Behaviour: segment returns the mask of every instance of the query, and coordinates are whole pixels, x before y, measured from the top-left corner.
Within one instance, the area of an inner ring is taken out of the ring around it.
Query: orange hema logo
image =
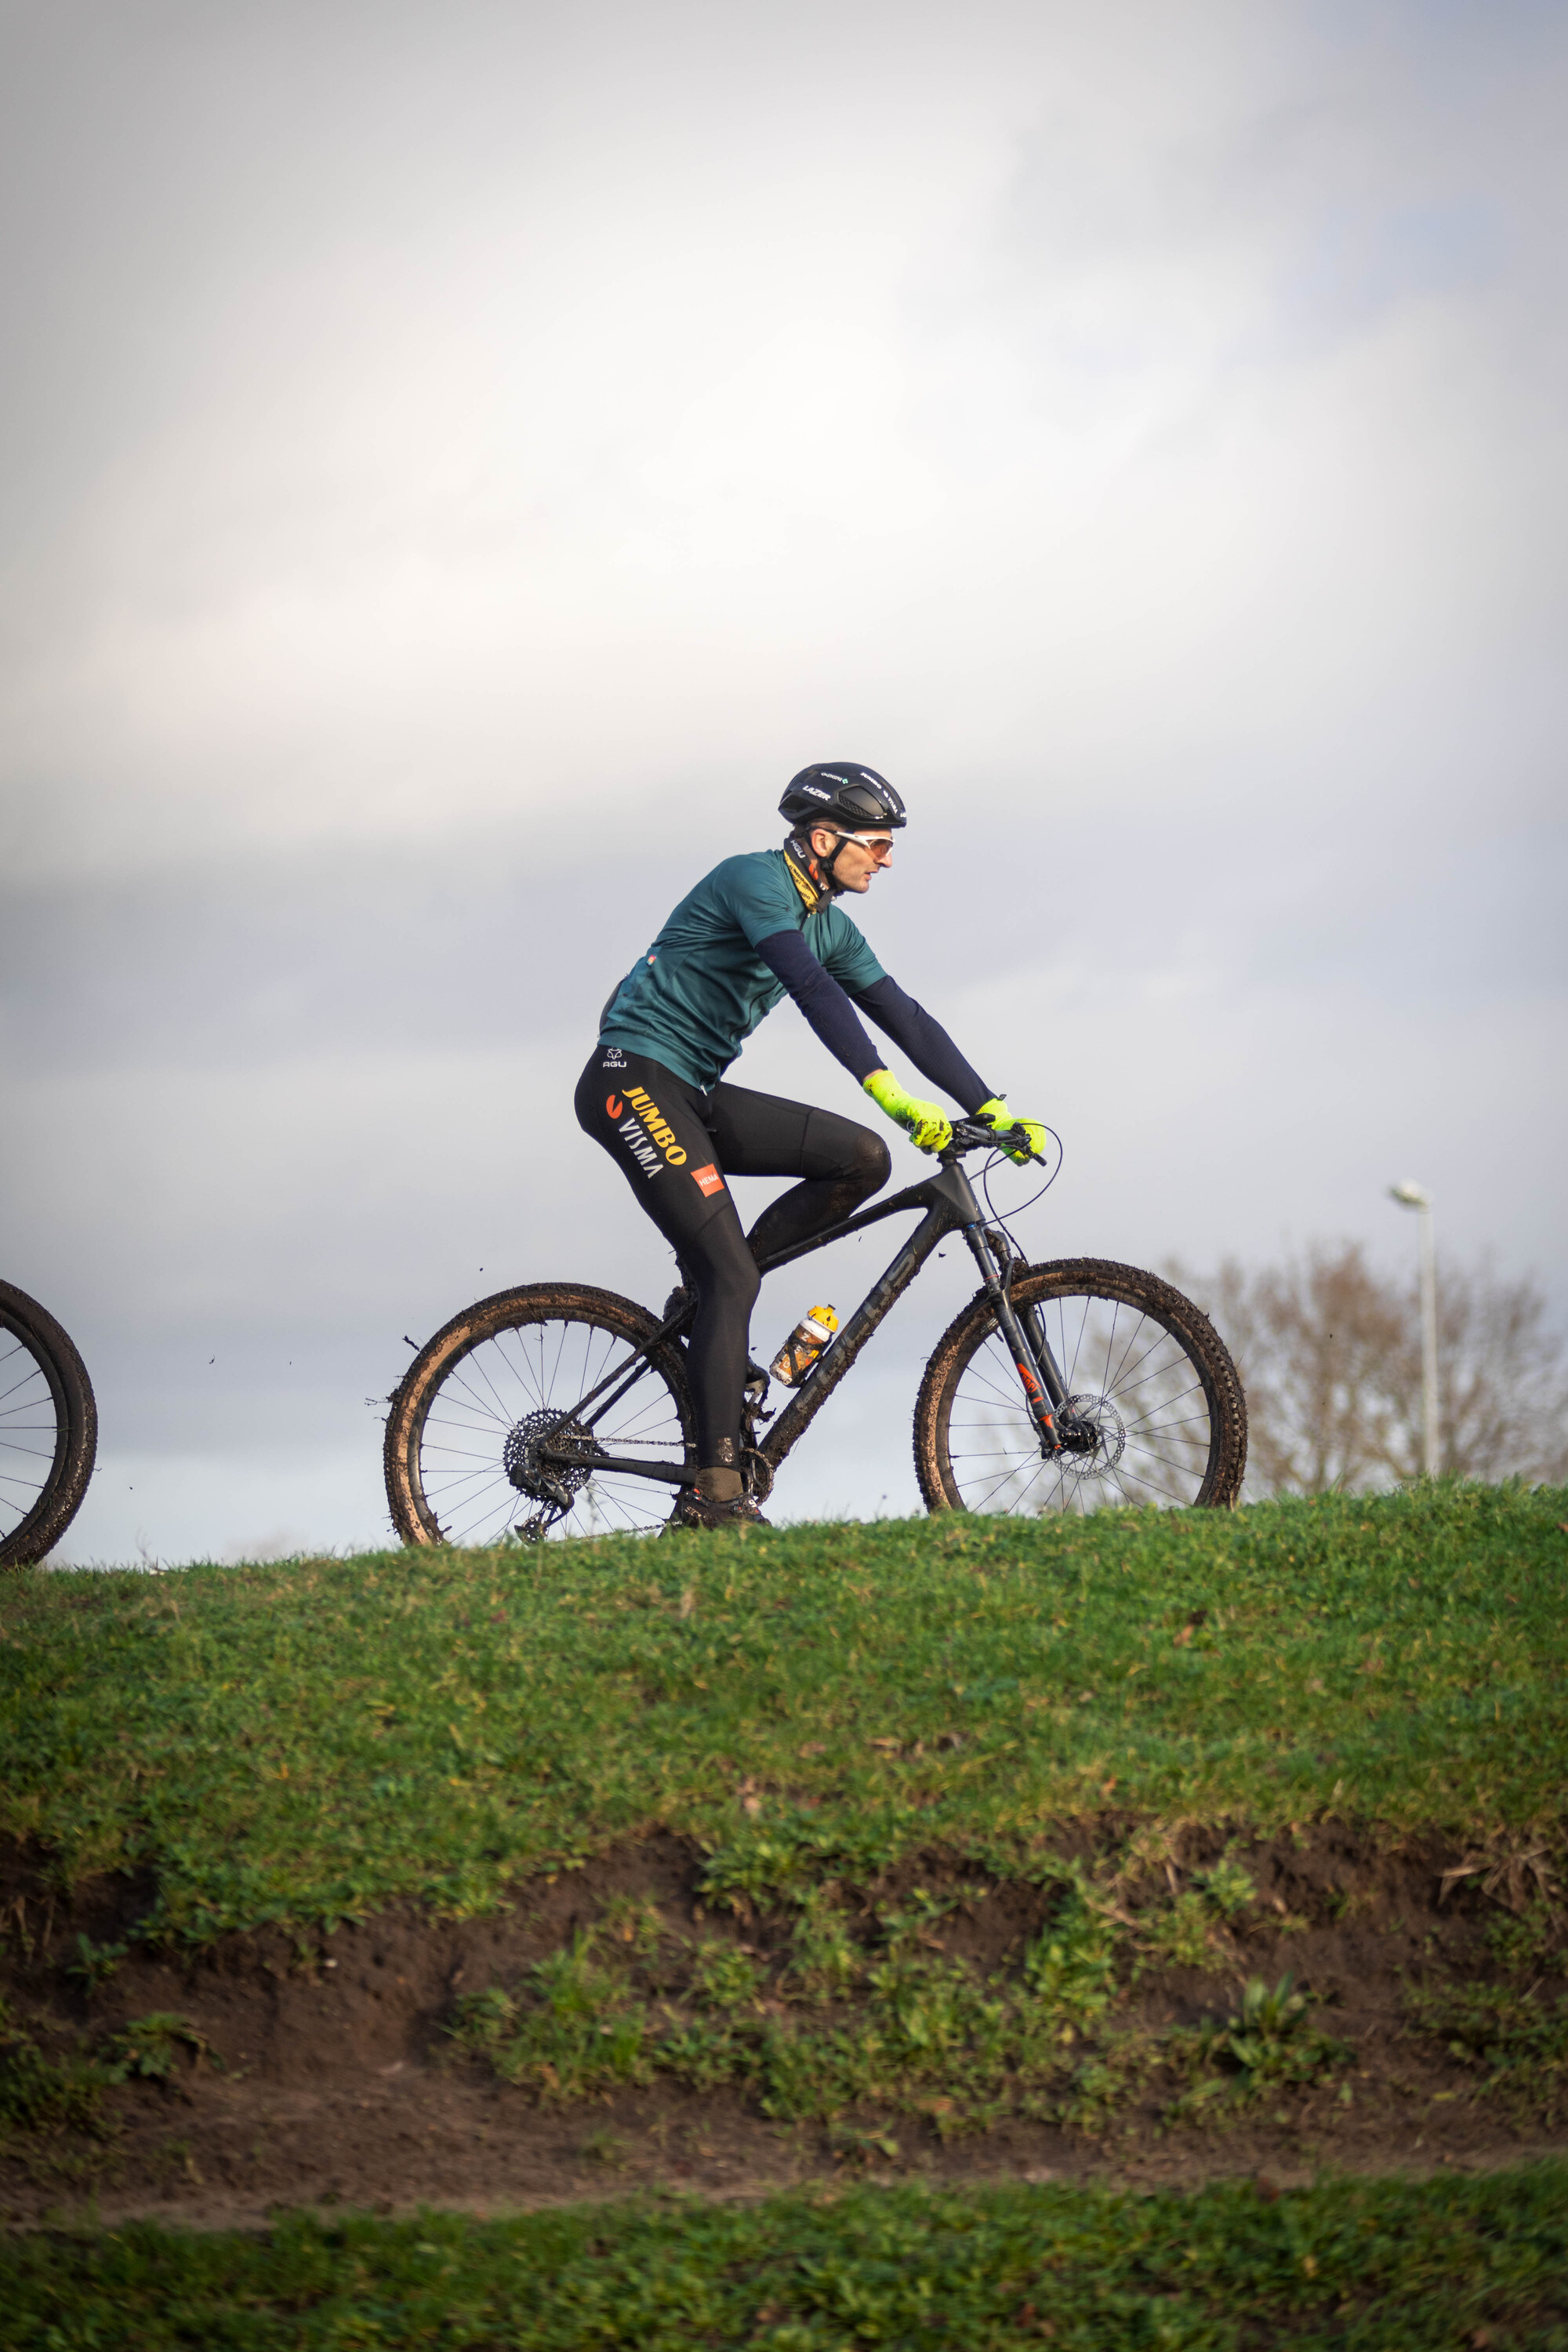
[[[693,1178],[704,1194],[709,1196],[724,1188],[723,1180],[715,1164],[711,1163],[702,1168],[696,1169],[691,1171]]]
[[[605,1108],[608,1117],[613,1120],[617,1120],[623,1116],[624,1105],[617,1097],[613,1094],[606,1098]]]

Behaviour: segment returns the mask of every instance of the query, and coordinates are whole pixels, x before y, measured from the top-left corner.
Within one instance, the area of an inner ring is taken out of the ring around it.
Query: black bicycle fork
[[[1063,1451],[1057,1418],[1068,1399],[1066,1385],[1047,1339],[1043,1318],[1037,1307],[1026,1308],[1021,1315],[1013,1306],[1010,1293],[1013,1255],[999,1249],[992,1229],[980,1218],[976,1203],[974,1219],[963,1226],[963,1236],[976,1262],[1002,1337],[1008,1348],[1045,1454],[1053,1455]],[[973,1191],[960,1169],[954,1170],[973,1202]]]

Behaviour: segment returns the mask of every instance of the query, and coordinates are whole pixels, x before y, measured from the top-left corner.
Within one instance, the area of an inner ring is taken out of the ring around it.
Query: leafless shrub
[[[1172,1276],[1205,1307],[1232,1350],[1247,1391],[1250,1428],[1247,1491],[1253,1495],[1372,1490],[1416,1477],[1422,1463],[1422,1379],[1418,1291],[1375,1274],[1358,1243],[1314,1244],[1281,1265],[1251,1270],[1230,1259],[1206,1277],[1176,1266]],[[1438,1288],[1439,1460],[1444,1474],[1496,1481],[1515,1475],[1555,1484],[1568,1482],[1568,1381],[1562,1339],[1548,1327],[1546,1298],[1532,1276],[1506,1280],[1484,1256],[1468,1266],[1440,1263]]]

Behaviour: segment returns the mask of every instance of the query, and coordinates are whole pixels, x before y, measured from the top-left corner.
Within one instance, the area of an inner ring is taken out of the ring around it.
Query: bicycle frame
[[[941,1171],[807,1239],[759,1262],[764,1275],[901,1213],[921,1210],[922,1220],[796,1389],[758,1450],[770,1471],[775,1473],[850,1369],[888,1313],[944,1238],[960,1233],[973,1256],[1047,1454],[1061,1450],[1055,1417],[1067,1400],[1066,1385],[1052,1355],[1037,1309],[1017,1316],[1009,1299],[1011,1259],[999,1249],[955,1149],[941,1155]],[[688,1326],[695,1310],[689,1304],[563,1417],[580,1430],[590,1430],[640,1375],[640,1363]],[[696,1482],[695,1466],[605,1455],[595,1460],[594,1468],[679,1486]],[[582,1453],[544,1444],[538,1450],[544,1460],[582,1467]]]

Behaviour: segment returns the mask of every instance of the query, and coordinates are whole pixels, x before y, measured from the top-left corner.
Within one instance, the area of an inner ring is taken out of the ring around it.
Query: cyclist
[[[743,1489],[741,1421],[759,1260],[846,1219],[889,1179],[891,1156],[880,1137],[840,1114],[730,1086],[723,1075],[763,1017],[788,992],[822,1043],[922,1152],[938,1153],[952,1140],[952,1123],[938,1104],[906,1092],[890,1072],[858,1016],[865,1012],[926,1079],[952,1097],[966,1116],[1005,1131],[1021,1125],[1033,1150],[1044,1149],[1044,1127],[1015,1117],[969,1065],[942,1028],[886,973],[838,899],[867,893],[908,819],[899,793],[877,772],[857,762],[829,761],[799,772],[778,803],[790,829],[783,847],[724,859],[680,902],[603,1010],[599,1040],[575,1091],[578,1122],[620,1165],[643,1208],[675,1251],[683,1284],[698,1301],[688,1345],[700,1469],[695,1489],[682,1488],[671,1523],[719,1528],[761,1518]],[[744,1234],[727,1180],[737,1175],[799,1178]]]

